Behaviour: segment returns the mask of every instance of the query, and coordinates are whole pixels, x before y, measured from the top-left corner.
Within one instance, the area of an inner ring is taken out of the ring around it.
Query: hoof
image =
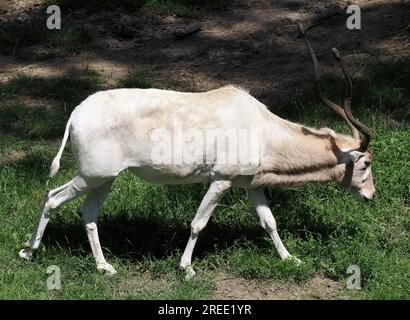
[[[22,249],[19,253],[19,257],[26,260],[31,260],[32,258],[32,250],[31,252],[30,248],[26,248]]]
[[[302,261],[296,257],[294,256],[290,256],[287,258],[285,259],[288,260],[292,261],[297,265],[295,266],[300,266],[302,263]]]
[[[117,274],[117,273],[116,269],[110,264],[106,263],[105,264],[101,264],[97,265],[97,270],[109,276],[113,276],[113,275]]]
[[[188,281],[192,280],[196,273],[192,267],[190,266],[185,269],[186,274],[185,276],[185,280]]]

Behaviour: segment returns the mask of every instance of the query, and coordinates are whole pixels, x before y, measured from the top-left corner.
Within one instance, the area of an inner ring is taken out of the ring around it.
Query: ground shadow
[[[139,260],[147,256],[157,259],[163,259],[173,253],[180,252],[184,249],[190,233],[190,228],[179,221],[170,221],[159,216],[147,217],[142,216],[137,213],[125,212],[119,212],[110,218],[101,217],[98,226],[102,246],[107,249],[114,255],[120,258],[133,259]],[[241,241],[250,241],[258,245],[266,246],[264,239],[265,234],[262,228],[255,224],[244,226],[221,225],[210,221],[206,229],[202,232],[195,251],[195,255],[200,257],[210,252],[214,253],[217,249],[226,249]],[[87,238],[81,222],[78,218],[74,223],[60,223],[56,221],[51,221],[46,231],[43,243],[47,246],[57,246],[71,250],[80,249],[90,250]]]
[[[141,212],[137,209],[131,211],[122,209],[117,212],[106,215],[103,210],[98,223],[101,244],[114,255],[120,258],[140,260],[144,257],[149,256],[156,259],[162,259],[174,253],[179,253],[184,249],[190,233],[189,221],[195,216],[193,211],[189,216],[176,218],[168,217],[157,212]],[[259,225],[259,220],[251,207],[249,207],[249,217],[239,222],[235,220],[234,214],[228,219],[220,219],[221,214],[217,209],[207,226],[201,234],[194,254],[199,257],[245,243],[252,243],[263,249],[274,250],[273,243],[267,240],[267,232]],[[307,236],[324,240],[328,239],[334,232],[333,226],[318,218],[315,212],[296,195],[298,191],[285,191],[266,188],[269,204],[277,221],[280,234],[291,233],[302,239],[306,239]],[[43,241],[46,246],[68,248],[75,253],[78,248],[80,253],[90,251],[85,231],[78,212],[78,218],[69,222],[53,218],[50,222]],[[195,193],[199,206],[202,191],[204,189],[202,185],[180,187],[180,192]],[[175,203],[175,191],[173,187],[164,187],[171,203]],[[230,207],[232,199],[224,199],[220,205]],[[309,226],[308,231],[305,226]]]

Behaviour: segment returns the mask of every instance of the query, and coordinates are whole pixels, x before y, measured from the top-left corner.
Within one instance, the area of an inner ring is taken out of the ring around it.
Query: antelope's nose
[[[367,202],[371,201],[374,197],[374,195],[370,195],[370,196],[367,195],[363,195],[363,199],[366,203]]]

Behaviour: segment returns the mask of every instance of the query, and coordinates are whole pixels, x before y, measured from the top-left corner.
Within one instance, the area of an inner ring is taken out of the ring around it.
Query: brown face
[[[368,201],[372,199],[375,192],[375,188],[373,182],[371,166],[372,155],[370,149],[363,153],[359,151],[354,151],[350,152],[350,157],[351,161],[346,166],[346,171],[345,175],[344,186],[358,198],[363,201]]]

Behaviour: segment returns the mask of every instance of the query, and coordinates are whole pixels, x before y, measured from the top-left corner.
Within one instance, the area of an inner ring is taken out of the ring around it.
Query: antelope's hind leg
[[[45,196],[37,227],[34,231],[31,240],[27,241],[26,247],[19,252],[20,257],[27,260],[31,259],[33,252],[39,247],[46,227],[50,219],[51,211],[62,204],[79,196],[89,190],[89,185],[85,179],[80,175],[78,175],[69,182],[59,187],[48,192]]]
[[[86,198],[80,208],[80,212],[82,216],[88,239],[90,243],[93,254],[96,262],[97,270],[105,272],[109,275],[113,275],[117,273],[114,267],[105,260],[100,243],[99,238],[97,224],[98,217],[99,211],[110,190],[112,184],[114,180],[109,180],[99,187],[91,190],[88,194]]]

